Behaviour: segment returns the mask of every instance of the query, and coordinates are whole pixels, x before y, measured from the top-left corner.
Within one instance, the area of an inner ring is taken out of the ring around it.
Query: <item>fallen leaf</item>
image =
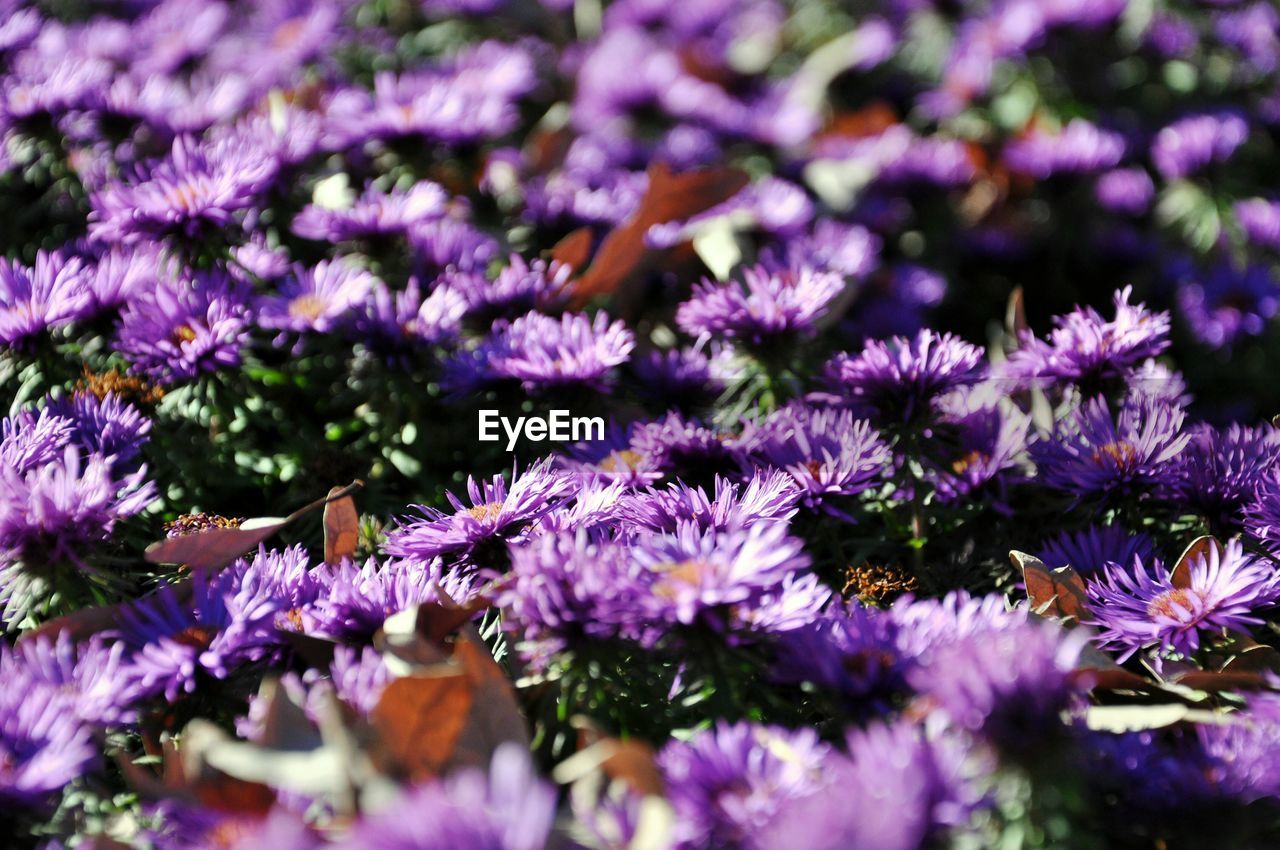
[[[370,715],[370,720],[384,748],[384,772],[399,772],[412,781],[440,776],[453,761],[460,737],[467,723],[475,698],[474,688],[467,674],[455,665],[450,665],[450,672],[406,676],[392,681],[386,687]]]
[[[1212,536],[1205,535],[1195,539],[1186,548],[1177,561],[1170,575],[1171,584],[1176,588],[1185,589],[1190,586],[1190,567],[1193,562],[1204,560],[1208,558],[1211,551],[1216,550],[1220,558],[1225,552],[1223,545]]]
[[[1012,562],[1022,571],[1031,609],[1034,613],[1064,621],[1071,620],[1079,622],[1088,609],[1087,595],[1083,581],[1069,565],[1051,570],[1034,556],[1014,550],[1010,555]]]
[[[323,519],[325,564],[336,565],[355,556],[359,538],[359,516],[352,495],[340,495],[346,488],[334,487],[329,492],[328,500],[324,506]]]

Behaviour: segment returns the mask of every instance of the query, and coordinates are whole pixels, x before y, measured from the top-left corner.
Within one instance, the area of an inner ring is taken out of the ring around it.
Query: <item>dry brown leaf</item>
[[[1088,601],[1084,583],[1078,574],[1070,566],[1050,569],[1034,556],[1013,550],[1010,554],[1011,561],[1022,571],[1031,609],[1034,613],[1064,621],[1072,620],[1079,622],[1088,609]]]
[[[359,517],[354,500],[351,495],[339,495],[346,488],[334,487],[329,492],[329,501],[325,503],[323,517],[325,564],[334,565],[354,557],[357,548],[359,536]]]

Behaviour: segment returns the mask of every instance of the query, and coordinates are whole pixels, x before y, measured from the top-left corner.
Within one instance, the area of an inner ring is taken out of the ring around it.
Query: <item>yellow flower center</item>
[[[1192,590],[1181,588],[1175,588],[1166,591],[1154,598],[1147,606],[1147,612],[1150,617],[1162,616],[1179,620],[1185,618],[1187,612],[1193,610],[1193,601],[1197,598]]]
[[[1137,460],[1137,450],[1132,444],[1126,441],[1117,441],[1102,445],[1093,452],[1092,459],[1095,464],[1101,463],[1104,457],[1108,458],[1118,467],[1126,467],[1132,465]]]

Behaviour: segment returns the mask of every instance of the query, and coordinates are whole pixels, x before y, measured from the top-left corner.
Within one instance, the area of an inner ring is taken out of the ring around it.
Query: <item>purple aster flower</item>
[[[469,325],[487,331],[496,319],[518,317],[535,310],[553,311],[562,305],[570,291],[571,267],[553,261],[549,264],[539,259],[528,262],[518,255],[511,255],[508,263],[492,281],[479,272],[459,273],[445,275],[438,287],[452,289],[466,304],[466,318]]]
[[[165,275],[166,261],[160,252],[151,246],[139,245],[124,249],[110,250],[96,262],[89,285],[98,311],[114,310],[126,304],[155,286],[158,279]]]
[[[1280,470],[1273,469],[1267,471],[1258,481],[1254,498],[1244,510],[1246,529],[1252,536],[1261,540],[1274,549],[1280,542]]]
[[[526,543],[511,547],[511,570],[494,604],[504,611],[504,623],[523,637],[521,653],[537,667],[563,649],[590,645],[591,641],[603,639],[625,639],[650,648],[663,636],[662,622],[651,615],[649,601],[651,573],[632,558],[626,544],[581,530],[539,535]]]
[[[348,207],[308,205],[292,221],[292,232],[305,238],[336,243],[354,240],[402,234],[415,225],[444,217],[448,211],[448,195],[440,185],[422,180],[404,191],[385,192],[372,184]]]
[[[1180,810],[1202,811],[1196,804],[1203,804],[1215,796],[1209,778],[1213,770],[1212,761],[1194,739],[1179,736],[1172,739],[1164,730],[1118,734],[1107,732],[1088,732],[1079,736],[1078,757],[1084,761],[1080,771],[1092,787],[1104,794],[1120,794],[1125,801],[1122,817],[1132,818],[1137,811],[1154,815],[1164,827],[1169,825],[1168,817]],[[1211,725],[1197,729],[1226,728]]]
[[[466,271],[480,271],[499,256],[499,244],[493,236],[464,221],[448,218],[417,223],[408,230],[407,237],[417,272],[423,276],[428,272],[441,272],[451,270]]]
[[[327,114],[334,130],[346,144],[359,144],[371,139],[393,139],[418,137],[454,144],[474,142],[499,136],[514,128],[519,118],[516,101],[533,89],[536,79],[533,58],[523,47],[490,41],[468,49],[444,66],[428,71],[396,75],[384,71],[375,77],[373,94],[349,89],[334,96]]]
[[[238,666],[260,655],[261,646],[268,640],[266,632],[275,613],[275,606],[265,602],[248,611],[233,613],[220,586],[201,576],[192,578],[192,599],[183,602],[171,586],[165,585],[156,593],[121,610],[118,627],[106,636],[122,640],[130,652],[124,680],[150,694],[161,694],[171,703],[180,693],[195,693],[198,673],[223,679]]]
[[[40,638],[24,641],[5,659],[0,656],[0,673],[6,682],[16,680],[10,677],[23,677],[34,686],[59,690],[69,698],[68,708],[87,725],[102,726],[132,723],[135,718],[134,704],[143,696],[142,689],[126,680],[126,647],[120,642],[111,643],[96,637],[85,643],[77,644],[64,631],[56,639]],[[5,672],[5,664],[12,664],[16,669]]]
[[[1176,461],[1191,437],[1181,430],[1185,414],[1182,408],[1158,397],[1140,395],[1124,401],[1117,415],[1113,415],[1105,399],[1099,396],[1085,403],[1059,424],[1059,432],[1053,437],[1033,444],[1030,451],[1037,468],[1037,479],[1048,487],[1084,498],[1102,498],[1148,493],[1165,488],[1176,480]]]
[[[701,531],[695,524],[685,524],[674,534],[639,538],[631,556],[648,573],[649,593],[655,616],[671,624],[691,625],[698,620],[720,631],[744,625],[751,627],[761,610],[775,601],[771,596],[784,588],[784,583],[807,571],[810,561],[799,540],[790,536],[784,523],[756,523],[745,529]],[[830,596],[829,590],[813,588],[797,588],[802,604],[798,616],[774,631],[786,631],[812,621]]]
[[[637,473],[642,480],[651,472],[694,485],[711,485],[716,475],[730,473],[738,469],[741,453],[735,435],[701,424],[698,420],[672,412],[662,419],[635,425],[629,444],[613,461],[614,471],[618,471],[617,464],[621,460],[624,474]]]
[[[523,474],[513,468],[511,485],[498,473],[489,482],[468,477],[469,506],[451,492],[446,493],[453,512],[447,512],[423,505],[414,506],[425,516],[406,522],[389,534],[384,549],[391,556],[427,559],[451,554],[472,555],[480,545],[502,541],[541,516],[572,495],[574,483],[572,477],[550,469],[547,462],[526,468]]]
[[[734,376],[733,355],[729,349],[709,344],[705,337],[690,347],[662,350],[654,349],[632,359],[631,366],[637,380],[636,390],[657,404],[678,409],[712,401],[725,389],[727,382]]]
[[[66,417],[58,414],[46,405],[37,410],[27,409],[0,421],[0,464],[16,473],[24,473],[36,468],[57,462],[60,458],[63,450],[72,440],[74,432],[74,423]]]
[[[1213,162],[1226,160],[1248,139],[1250,128],[1246,118],[1233,112],[1195,114],[1178,120],[1159,130],[1152,142],[1150,156],[1156,168],[1166,180],[1171,181],[1186,177]]]
[[[847,696],[858,710],[885,708],[890,695],[905,688],[902,673],[905,665],[897,646],[898,625],[881,611],[853,600],[844,605],[833,606],[808,625],[781,635],[778,644],[778,658],[770,674],[772,680],[787,683],[809,683]]]
[[[944,503],[952,503],[972,497],[976,491],[989,485],[996,494],[997,503],[1007,511],[1001,495],[1006,484],[1025,476],[1024,461],[1031,421],[1029,416],[1009,405],[1001,404],[995,393],[982,393],[983,388],[995,388],[988,384],[943,399],[941,405],[943,412],[933,429],[933,439],[926,448],[926,454],[932,455],[926,465],[924,479],[934,486],[937,498]]]
[[[1098,382],[1124,378],[1145,361],[1162,353],[1169,345],[1170,322],[1168,313],[1148,311],[1143,304],[1130,305],[1131,288],[1127,287],[1115,294],[1115,319],[1107,322],[1093,307],[1080,307],[1058,318],[1047,342],[1036,339],[1027,333],[1020,341],[1020,347],[1009,356],[1008,374],[1025,380],[1070,383],[1092,387]]]
[[[1059,716],[1079,690],[1073,672],[1088,638],[1080,632],[1067,633],[1056,624],[1030,621],[1016,628],[975,633],[957,642],[939,645],[919,658],[920,664],[907,673],[908,682],[920,692],[932,698],[958,727],[985,734],[1011,754],[1025,757],[1056,731],[1060,734],[1066,729]]]
[[[331,333],[338,329],[366,300],[378,280],[367,271],[347,262],[322,260],[313,268],[298,267],[280,286],[279,295],[265,297],[259,304],[258,320],[262,327],[298,332]]]
[[[826,218],[814,222],[811,232],[788,237],[779,252],[767,247],[762,253],[763,264],[781,271],[796,268],[810,268],[826,272],[834,272],[847,278],[862,279],[876,267],[881,246],[881,239],[863,227]]]
[[[1080,117],[1070,120],[1056,135],[1036,129],[1006,145],[1003,152],[1003,160],[1013,170],[1041,179],[1057,174],[1073,174],[1094,172],[1113,167],[1119,163],[1125,152],[1124,139],[1120,134],[1104,130]]]
[[[752,457],[787,472],[801,491],[801,503],[811,509],[822,509],[837,516],[845,516],[832,501],[837,497],[856,496],[880,484],[894,463],[892,453],[868,421],[855,419],[852,411],[809,407],[794,403],[775,412],[757,429],[744,438]]]
[[[474,388],[496,380],[518,380],[527,391],[541,391],[572,385],[603,389],[608,385],[614,367],[626,362],[635,342],[633,334],[622,321],[611,322],[605,313],[597,313],[593,320],[582,314],[564,314],[558,319],[530,312],[510,323],[499,323],[492,334],[474,351],[451,362],[451,382],[457,389]]]
[[[1133,533],[1118,525],[1097,526],[1092,525],[1079,531],[1063,531],[1041,543],[1038,556],[1042,562],[1051,568],[1069,566],[1078,574],[1088,577],[1102,572],[1107,563],[1128,564],[1136,557],[1147,562],[1155,556],[1155,545],[1146,533]]]
[[[255,611],[265,607],[275,610],[273,622],[276,629],[299,632],[305,631],[304,614],[328,589],[328,574],[320,570],[313,571],[309,555],[300,544],[281,550],[267,550],[263,546],[251,559],[239,559],[220,573],[217,580],[219,591],[225,599],[228,610],[234,614]]]
[[[8,346],[23,346],[48,329],[62,327],[87,317],[94,312],[95,304],[88,271],[79,259],[41,251],[37,253],[35,265],[30,268],[0,256],[0,342]]]
[[[1246,337],[1261,335],[1280,309],[1280,281],[1269,264],[1256,263],[1240,269],[1228,261],[1213,263],[1207,273],[1179,282],[1176,297],[1180,315],[1190,327],[1196,338],[1210,348],[1219,349],[1229,348]]]
[[[98,758],[98,751],[88,730],[75,710],[74,695],[39,680],[27,668],[29,661],[4,644],[0,649],[0,669],[3,673],[4,688],[0,688],[0,799],[9,813],[40,808],[48,804],[57,792],[93,768]]]
[[[151,422],[133,405],[110,393],[100,399],[91,393],[78,392],[48,402],[46,408],[51,415],[63,418],[70,423],[72,441],[87,452],[99,454],[111,460],[115,469],[126,468],[138,456],[149,437]]]
[[[1154,561],[1150,572],[1137,557],[1129,567],[1109,563],[1098,580],[1087,582],[1088,593],[1095,602],[1091,624],[1099,626],[1102,645],[1122,650],[1121,662],[1141,649],[1157,647],[1161,653],[1175,652],[1190,657],[1201,648],[1201,634],[1213,634],[1225,630],[1248,631],[1249,626],[1264,623],[1255,613],[1274,604],[1280,595],[1274,572],[1268,565],[1245,553],[1238,540],[1231,540],[1221,553],[1214,547],[1190,561],[1185,586],[1174,585],[1172,574],[1158,561]]]
[[[12,63],[6,62],[10,73],[6,75],[3,90],[0,94],[0,121],[11,126],[39,126],[59,119],[72,111],[92,106],[100,93],[106,86],[113,72],[112,65],[108,62],[90,57],[67,55],[61,57],[42,55],[39,50],[19,54]]]
[[[978,383],[985,376],[986,368],[982,350],[950,334],[938,334],[930,330],[923,330],[910,339],[897,337],[887,341],[869,340],[860,355],[839,354],[828,363],[825,373],[830,384],[861,415],[874,417],[876,421],[889,425],[909,422],[929,414],[939,397],[950,390]]]
[[[1219,11],[1213,15],[1213,29],[1219,40],[1239,51],[1244,61],[1240,63],[1242,71],[1249,76],[1263,77],[1274,73],[1280,63],[1280,12],[1271,3],[1255,2],[1238,8]]]
[[[85,455],[77,446],[68,445],[50,462],[21,471],[7,466],[0,468],[0,563],[20,559],[29,567],[66,560],[80,564],[79,555],[85,544],[106,540],[121,519],[138,514],[156,499],[155,485],[146,479],[146,466],[120,478],[113,474],[111,460],[99,455]]]
[[[743,281],[714,282],[704,281],[694,286],[692,297],[678,308],[675,320],[681,329],[695,338],[704,334],[738,340],[748,344],[761,345],[791,336],[807,336],[815,332],[817,322],[826,312],[829,305],[846,286],[841,275],[805,267],[774,272],[762,265],[743,270]]]
[[[316,0],[269,0],[254,5],[238,19],[236,28],[211,46],[208,64],[212,71],[227,73],[247,73],[261,86],[289,83],[304,64],[321,56],[324,51],[331,48],[339,35],[338,25],[345,5],[327,3]]]
[[[1256,197],[1235,202],[1234,211],[1238,222],[1249,242],[1257,246],[1280,251],[1280,201]]]
[[[715,220],[727,219],[745,229],[749,227],[764,233],[784,238],[792,236],[803,230],[813,217],[814,211],[813,204],[808,195],[799,186],[779,178],[767,177],[746,187],[731,198],[687,219],[661,223],[651,226],[645,236],[646,245],[653,248],[669,248],[695,238],[703,227]]]
[[[982,799],[972,783],[968,754],[957,740],[917,726],[904,719],[890,724],[877,723],[849,735],[849,757],[829,757],[825,764],[825,782],[818,792],[789,802],[756,841],[760,850],[781,850],[792,847],[832,850],[857,847],[861,850],[916,850],[941,839],[947,829],[965,823]]]
[[[152,291],[136,299],[123,311],[117,335],[117,349],[132,362],[134,368],[161,382],[190,380],[202,373],[240,365],[240,351],[246,342],[246,310],[243,294],[233,280],[218,272],[201,272],[190,279],[164,280]]]
[[[676,817],[675,838],[681,847],[721,847],[754,848],[759,834],[789,801],[812,794],[824,785],[824,766],[832,751],[810,728],[794,731],[745,723],[729,724],[722,722],[710,729],[701,730],[688,740],[668,743],[656,758]]]
[[[915,659],[925,654],[935,647],[957,642],[976,634],[1019,628],[1027,619],[1026,609],[1010,609],[1005,597],[997,593],[976,598],[964,591],[952,591],[941,599],[926,599],[916,600],[906,597],[899,599],[887,613],[897,627],[896,636],[898,651],[905,658]]]
[[[1115,213],[1131,216],[1140,216],[1147,212],[1155,195],[1155,187],[1147,172],[1140,168],[1119,168],[1103,173],[1098,177],[1094,190],[1097,201],[1103,208]]]
[[[326,587],[314,604],[302,608],[299,613],[304,632],[345,640],[368,640],[381,628],[389,617],[424,602],[440,602],[446,597],[451,602],[463,604],[475,596],[479,585],[474,570],[445,571],[439,559],[411,558],[380,563],[370,557],[360,568],[348,561],[333,567],[326,567],[318,579]]]
[[[1189,510],[1207,519],[1215,532],[1228,534],[1240,530],[1245,507],[1254,501],[1262,480],[1280,459],[1280,431],[1270,425],[1254,428],[1233,424],[1220,429],[1202,424],[1189,429],[1190,439],[1178,462],[1178,479],[1175,485],[1180,503]]]
[[[337,646],[329,669],[335,694],[344,702],[366,716],[375,708],[384,688],[395,678],[386,666],[382,655],[372,647],[366,646],[359,651],[345,646]]]
[[[1276,770],[1276,760],[1280,755],[1280,704],[1273,693],[1262,692],[1249,697],[1247,709],[1232,716],[1232,723],[1196,725],[1197,735],[1207,762],[1204,774],[1217,792],[1248,803],[1280,795],[1280,775]]]
[[[798,512],[796,506],[801,494],[789,473],[779,470],[758,472],[743,485],[717,476],[712,497],[701,488],[695,488],[678,481],[663,489],[650,488],[645,491],[627,495],[618,506],[617,519],[628,526],[653,532],[675,533],[682,524],[693,522],[701,528],[723,530],[732,527],[746,527],[757,522],[788,521]]]
[[[489,770],[465,769],[436,782],[417,786],[382,810],[358,820],[344,840],[334,845],[335,850],[362,850],[376,846],[380,850],[456,850],[463,847],[490,850],[541,850],[548,841],[556,810],[556,790],[539,778],[524,747],[506,742],[495,750]]]
[[[157,163],[138,169],[125,180],[107,185],[94,198],[89,231],[93,238],[107,242],[138,243],[153,237],[174,234],[194,238],[202,233],[223,231],[235,224],[238,215],[254,205],[260,192],[275,178],[278,164],[275,159],[265,156],[260,148],[235,137],[214,143],[200,143],[188,137],[176,139],[169,157]]]

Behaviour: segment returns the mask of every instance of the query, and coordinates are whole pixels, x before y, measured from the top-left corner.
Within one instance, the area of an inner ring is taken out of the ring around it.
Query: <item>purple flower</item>
[[[831,385],[860,415],[869,416],[886,425],[907,423],[928,415],[939,397],[950,390],[977,383],[986,375],[982,350],[952,335],[923,330],[910,339],[897,337],[887,341],[869,340],[859,355],[838,354],[826,367],[825,374]]]
[[[124,680],[150,694],[161,694],[172,703],[180,693],[194,693],[197,687],[197,674],[206,674],[218,679],[225,678],[240,665],[254,658],[268,639],[264,631],[269,626],[276,611],[272,603],[262,603],[246,611],[233,613],[220,586],[200,576],[193,577],[192,600],[184,602],[170,585],[165,585],[157,592],[122,609],[117,628],[108,635],[123,641],[130,651]]]
[[[349,647],[339,645],[335,650],[330,672],[334,692],[344,702],[366,716],[375,708],[384,688],[395,678],[385,664],[381,653],[369,646],[363,647],[359,652]]]
[[[952,591],[941,599],[926,599],[916,600],[906,597],[899,599],[887,613],[897,627],[896,636],[899,653],[904,657],[914,659],[924,655],[936,646],[958,642],[972,635],[1019,628],[1028,619],[1025,609],[1010,609],[1004,596],[999,594],[975,597],[964,591]]]
[[[416,271],[420,275],[451,270],[468,272],[481,270],[499,256],[499,244],[493,236],[476,228],[468,222],[449,218],[420,222],[409,229],[407,236]]]
[[[773,414],[745,440],[753,457],[787,472],[801,491],[801,503],[812,509],[821,508],[838,516],[844,516],[832,502],[835,497],[856,496],[880,484],[893,464],[892,453],[867,421],[855,419],[852,411],[809,407],[794,402]]]
[[[652,488],[624,497],[617,508],[617,519],[628,526],[653,532],[674,533],[685,523],[696,523],[700,528],[722,530],[732,527],[746,527],[757,522],[788,521],[796,514],[796,506],[801,494],[790,475],[782,470],[756,473],[744,485],[716,476],[712,498],[701,488],[694,488],[678,481],[663,489]]]
[[[572,494],[573,482],[572,477],[551,470],[546,462],[527,468],[522,474],[514,468],[509,487],[501,474],[495,475],[489,482],[468,477],[467,487],[470,506],[450,492],[446,493],[453,512],[447,512],[423,505],[414,506],[425,516],[407,522],[389,534],[384,549],[391,556],[427,559],[451,554],[470,555],[481,545],[503,540],[552,509]]]
[[[957,642],[941,644],[926,652],[906,677],[916,690],[931,697],[958,727],[985,734],[1009,752],[1023,757],[1056,731],[1060,733],[1065,729],[1059,716],[1079,690],[1072,674],[1087,640],[1083,633],[1066,633],[1056,624],[1031,621],[1015,628],[974,633]]]
[[[686,741],[674,741],[664,746],[657,759],[676,818],[675,836],[680,847],[721,847],[754,848],[759,834],[788,802],[815,792],[824,785],[824,766],[832,751],[811,729],[789,731],[782,728],[745,723],[729,724],[722,722],[710,729],[702,730]]]
[[[769,677],[777,682],[810,683],[848,696],[858,708],[883,707],[887,696],[903,688],[902,673],[906,665],[898,649],[898,625],[882,611],[852,600],[845,605],[833,606],[808,625],[782,635],[778,644],[779,657]]]
[[[87,317],[94,312],[95,304],[88,271],[79,259],[39,251],[34,266],[30,268],[0,256],[0,342],[7,346],[23,346],[48,329],[62,327]]]
[[[192,279],[164,280],[152,291],[136,299],[123,311],[117,335],[117,349],[132,362],[134,368],[161,382],[190,380],[202,373],[240,365],[240,351],[246,342],[246,310],[243,294],[231,279],[217,272],[196,273]]]
[[[99,454],[110,460],[116,469],[127,468],[138,455],[149,438],[151,423],[137,408],[111,393],[100,399],[91,393],[78,392],[48,402],[46,408],[51,415],[59,417],[70,423],[72,441],[87,452]]]
[[[23,676],[33,687],[59,690],[69,699],[67,709],[87,725],[100,726],[132,723],[136,714],[132,705],[144,695],[141,688],[126,679],[125,644],[108,642],[96,637],[82,644],[74,643],[64,631],[56,639],[38,638],[23,641],[6,660],[0,656],[0,671],[8,672],[3,677],[7,683],[11,676]],[[4,671],[6,663],[11,663],[17,669]]]
[[[654,349],[632,359],[631,366],[637,380],[636,390],[657,404],[678,409],[712,400],[723,390],[734,371],[731,352],[726,348],[712,347],[710,354],[705,351],[707,338],[702,338],[691,347],[665,350]]]
[[[990,484],[1004,510],[1008,510],[999,495],[1006,483],[1025,476],[1023,459],[1027,445],[1030,417],[1007,405],[1003,405],[995,394],[981,392],[992,385],[982,385],[966,392],[945,398],[940,405],[943,413],[933,428],[933,439],[925,450],[931,456],[925,468],[924,479],[934,486],[938,500],[944,503],[952,503],[969,498],[982,488]]]
[[[672,412],[664,418],[635,426],[628,447],[611,463],[617,472],[617,461],[622,460],[629,471],[638,473],[643,478],[653,471],[672,479],[677,478],[694,485],[710,485],[717,474],[727,474],[738,468],[741,452],[735,437],[729,433],[700,424],[697,420]]]
[[[1196,338],[1206,346],[1216,349],[1228,349],[1246,337],[1263,335],[1270,321],[1280,310],[1280,283],[1270,265],[1259,263],[1251,264],[1241,270],[1228,261],[1214,263],[1207,273],[1179,282],[1176,297],[1180,315],[1190,327]]]
[[[1253,501],[1264,477],[1280,460],[1280,432],[1270,425],[1254,428],[1233,424],[1220,429],[1201,424],[1190,428],[1190,439],[1177,464],[1178,479],[1175,485],[1181,504],[1209,521],[1212,528],[1219,533],[1229,533],[1239,530],[1245,507]]]
[[[1280,543],[1280,470],[1271,469],[1258,481],[1254,499],[1244,508],[1245,526],[1250,534],[1273,547]]]
[[[807,267],[773,272],[762,265],[743,270],[743,282],[731,281],[723,283],[707,281],[694,285],[693,296],[679,307],[675,319],[682,330],[696,338],[704,334],[760,345],[790,336],[812,334],[830,304],[845,287],[843,276],[830,272],[821,272]]]
[[[223,231],[237,222],[236,216],[254,205],[260,192],[276,177],[277,161],[255,146],[235,137],[214,143],[200,143],[188,137],[180,137],[174,141],[171,155],[160,162],[138,169],[125,180],[109,184],[94,196],[89,232],[93,238],[107,242],[138,243],[153,237],[174,234],[193,239],[203,233]]]
[[[849,757],[832,756],[826,760],[823,787],[817,792],[789,802],[756,841],[760,850],[802,847],[812,850],[838,850],[855,847],[861,850],[916,850],[940,839],[947,828],[965,823],[981,800],[970,779],[966,753],[958,741],[917,726],[905,719],[889,724],[877,723],[848,735]]]
[[[56,793],[91,769],[98,760],[98,751],[89,732],[76,711],[74,695],[40,680],[29,668],[30,659],[5,645],[0,645],[0,677],[5,682],[0,691],[0,799],[9,813],[45,807]]]
[[[1074,311],[1055,319],[1055,327],[1046,343],[1026,334],[1020,341],[1020,347],[1009,356],[1008,374],[1026,380],[1092,386],[1098,382],[1126,377],[1144,361],[1161,353],[1169,346],[1169,313],[1148,311],[1143,304],[1129,305],[1131,289],[1127,287],[1115,294],[1115,319],[1107,322],[1093,307],[1077,307]]]
[[[298,267],[281,285],[279,295],[265,297],[259,304],[258,320],[262,327],[298,332],[331,333],[340,327],[366,300],[377,281],[372,274],[350,263],[322,260],[313,268]]]
[[[504,134],[515,126],[519,117],[515,102],[534,88],[536,71],[531,55],[521,47],[489,41],[465,51],[449,63],[429,71],[396,75],[384,71],[375,77],[373,94],[349,89],[333,97],[328,116],[335,133],[348,145],[361,144],[367,140],[418,137],[454,144],[479,141]]]
[[[1140,395],[1127,400],[1114,417],[1104,398],[1096,397],[1082,405],[1061,423],[1057,435],[1031,445],[1031,453],[1037,468],[1037,479],[1048,487],[1072,494],[1079,498],[1102,498],[1150,493],[1172,484],[1176,478],[1176,460],[1191,437],[1181,430],[1185,414],[1181,408],[1158,397]]]
[[[463,769],[442,780],[415,787],[382,810],[361,818],[342,841],[334,845],[335,850],[363,850],[376,847],[380,850],[457,850],[464,847],[488,850],[541,850],[548,840],[555,815],[556,790],[539,778],[524,747],[506,742],[495,750],[489,770]]]
[[[1166,180],[1171,181],[1186,177],[1212,162],[1226,160],[1247,140],[1250,131],[1248,122],[1242,115],[1230,112],[1196,114],[1177,120],[1159,131],[1152,142],[1150,156],[1156,168]]]
[[[1132,533],[1118,525],[1093,525],[1079,531],[1063,531],[1040,544],[1039,555],[1041,561],[1051,568],[1070,566],[1077,573],[1083,576],[1092,576],[1102,572],[1107,563],[1128,564],[1136,557],[1148,562],[1155,554],[1155,547],[1151,539],[1144,533]]]
[[[452,383],[459,391],[501,379],[518,380],[527,391],[533,392],[571,385],[602,389],[609,383],[612,369],[626,361],[635,343],[634,335],[622,321],[611,322],[605,313],[597,313],[593,320],[582,314],[565,314],[558,319],[530,312],[508,324],[503,323],[474,351],[451,362]]]
[[[469,325],[487,331],[495,319],[517,317],[534,310],[550,311],[562,304],[570,290],[570,267],[553,261],[549,264],[541,260],[526,261],[518,255],[512,255],[508,263],[491,282],[480,272],[457,273],[444,276],[436,291],[449,288],[466,303],[466,318]]]
[[[1155,195],[1155,187],[1150,177],[1143,168],[1120,168],[1103,173],[1098,177],[1094,190],[1097,201],[1104,208],[1115,213],[1131,216],[1140,216],[1147,212]]]
[[[1197,725],[1196,732],[1205,757],[1204,774],[1217,792],[1248,803],[1280,795],[1280,775],[1276,770],[1277,759],[1280,755],[1280,706],[1274,693],[1263,692],[1249,697],[1247,710],[1234,714],[1230,723]]]
[[[868,171],[879,187],[886,188],[904,188],[919,184],[946,188],[966,185],[974,179],[977,173],[972,155],[964,142],[939,135],[919,137],[907,126],[896,124],[876,135],[850,138],[838,136],[818,140],[814,151],[821,160],[836,160],[846,167],[861,167]]]
[[[1234,211],[1238,222],[1249,242],[1257,246],[1280,251],[1280,201],[1256,197],[1235,202]]]
[[[110,460],[99,455],[85,455],[77,446],[68,445],[48,462],[22,470],[0,465],[0,563],[20,559],[29,567],[66,560],[78,563],[84,544],[106,540],[121,519],[138,514],[156,499],[155,485],[146,479],[146,467],[117,479]]]
[[[1056,174],[1093,172],[1113,167],[1119,163],[1125,151],[1124,139],[1120,134],[1104,130],[1083,119],[1077,118],[1070,120],[1056,135],[1034,130],[1004,147],[1003,158],[1012,170],[1043,179]]]
[[[308,205],[292,221],[292,232],[305,238],[335,243],[404,233],[417,224],[442,218],[447,212],[448,196],[442,187],[429,181],[420,181],[405,191],[384,192],[372,184],[348,207]]]
[[[93,270],[90,286],[97,309],[101,311],[111,310],[123,306],[156,285],[157,280],[164,276],[165,261],[160,252],[143,245],[109,251],[100,258]]]
[[[881,239],[863,227],[826,218],[814,222],[811,232],[794,235],[786,239],[782,248],[776,252],[768,248],[761,252],[764,265],[781,271],[798,268],[810,268],[825,272],[834,272],[847,278],[862,279],[876,267],[881,246]]]
[[[318,634],[337,639],[371,639],[389,617],[424,602],[441,602],[445,596],[452,602],[460,604],[467,602],[476,594],[475,570],[445,572],[439,559],[411,558],[380,563],[371,557],[360,567],[348,561],[317,571],[317,578],[324,588],[315,602],[300,609],[299,618],[306,633]]]
[[[1098,580],[1087,582],[1088,593],[1095,602],[1091,624],[1099,626],[1102,645],[1122,650],[1121,662],[1142,648],[1158,647],[1161,653],[1175,652],[1190,657],[1201,647],[1201,635],[1233,630],[1247,632],[1249,626],[1264,623],[1255,613],[1272,605],[1280,596],[1280,588],[1271,567],[1248,555],[1237,540],[1231,540],[1221,554],[1216,548],[1190,562],[1185,582],[1175,585],[1171,573],[1157,560],[1149,572],[1139,557],[1129,566],[1109,563]]]

